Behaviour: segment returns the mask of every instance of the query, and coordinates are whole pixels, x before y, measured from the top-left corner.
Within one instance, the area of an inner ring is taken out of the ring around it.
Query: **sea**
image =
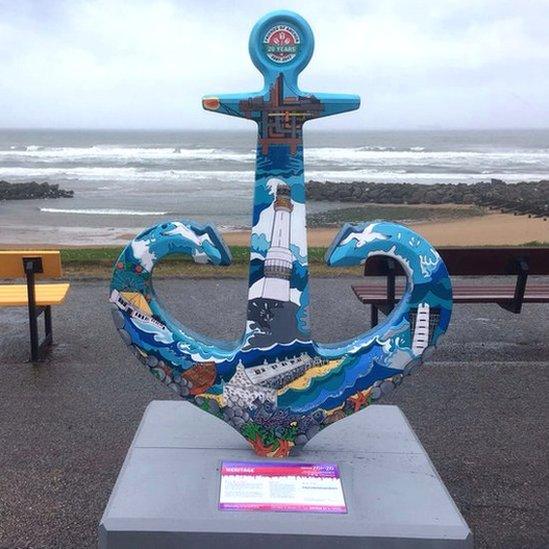
[[[209,131],[0,130],[0,180],[11,182],[46,181],[74,191],[74,198],[0,202],[0,243],[109,244],[122,242],[139,229],[170,219],[192,219],[200,223],[212,222],[225,232],[250,227],[253,190],[256,133],[251,129],[237,132]],[[321,133],[305,130],[305,179],[340,182],[349,181],[426,184],[488,181],[493,177],[507,182],[549,180],[549,130],[415,131],[327,131]],[[307,211],[313,212],[340,207],[338,203],[311,203]]]

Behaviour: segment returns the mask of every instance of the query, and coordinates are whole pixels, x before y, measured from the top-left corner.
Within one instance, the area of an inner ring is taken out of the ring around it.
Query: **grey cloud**
[[[141,0],[0,1],[0,127],[245,128],[246,122],[216,117],[202,111],[200,101],[202,94],[260,89],[260,77],[247,56],[248,31],[260,15],[279,6],[278,1],[252,2]],[[544,28],[549,15],[547,2],[495,1],[357,1],[337,2],[305,0],[285,3],[309,19],[317,38],[317,51],[301,82],[305,90],[359,93],[365,100],[360,112],[319,122],[317,128],[526,127],[549,127],[549,35]]]

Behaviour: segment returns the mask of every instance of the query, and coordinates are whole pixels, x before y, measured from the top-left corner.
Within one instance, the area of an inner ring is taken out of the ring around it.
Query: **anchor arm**
[[[213,112],[241,118],[253,119],[253,112],[252,107],[254,98],[261,98],[263,93],[255,92],[250,93],[223,94],[213,95],[207,95],[202,98],[202,105],[204,109]],[[248,110],[246,107],[250,107]]]
[[[315,117],[318,118],[335,115],[351,111],[356,110],[360,107],[361,100],[358,95],[350,94],[315,93],[314,96],[320,101],[323,106],[323,110]]]
[[[152,283],[153,270],[161,259],[174,254],[191,256],[196,263],[209,263],[215,265],[230,265],[231,253],[218,232],[212,225],[201,225],[186,221],[163,223],[147,229],[134,238],[122,251],[116,263],[110,289],[110,300],[113,305],[113,317],[123,339],[148,366],[157,370],[160,363],[162,371],[154,372],[168,384],[192,364],[201,360],[206,361],[230,356],[238,346],[239,342],[218,341],[196,333],[173,318],[162,305],[157,296]]]
[[[414,347],[411,343],[411,360],[420,356],[426,348],[434,346],[449,324],[452,306],[452,295],[451,282],[445,265],[437,251],[422,237],[406,227],[396,223],[380,221],[370,223],[346,224],[340,230],[326,254],[326,261],[329,266],[351,266],[364,264],[369,257],[380,255],[391,257],[401,265],[406,275],[407,281],[404,293],[398,305],[383,322],[369,331],[347,341],[325,346],[319,345],[319,349],[328,355],[337,350],[337,354],[352,353],[376,340],[389,340],[391,332],[399,325],[415,316],[419,310],[427,310],[431,320],[429,341],[423,346]],[[413,339],[413,334],[408,333],[409,338]]]

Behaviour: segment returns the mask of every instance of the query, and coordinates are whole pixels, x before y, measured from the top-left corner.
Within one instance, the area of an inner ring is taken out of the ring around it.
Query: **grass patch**
[[[61,257],[63,265],[81,265],[83,266],[96,264],[112,266],[122,251],[123,247],[87,248],[69,248],[61,249]],[[232,265],[243,264],[248,265],[250,256],[249,248],[246,246],[229,246],[233,260]],[[310,263],[324,263],[325,247],[310,247],[308,251]],[[195,265],[191,257],[186,255],[178,254],[174,254],[163,259],[160,265],[164,263],[188,263]]]
[[[183,278],[244,278],[248,276],[249,250],[248,246],[230,246],[233,261],[231,265],[222,267],[210,265],[195,264],[190,256],[178,255],[169,256],[160,262],[155,269],[155,277],[160,278],[176,277]],[[68,277],[76,279],[109,279],[112,273],[113,266],[123,247],[109,247],[77,248],[64,248],[60,250],[64,271]],[[332,277],[361,276],[363,267],[341,268],[328,267],[323,260],[326,252],[326,247],[309,247],[309,268],[311,276],[322,277]],[[524,247],[549,247],[549,242],[533,241],[520,245]],[[482,247],[493,247],[488,244]]]
[[[155,277],[231,278],[247,277],[250,254],[248,246],[229,246],[234,261],[228,266],[220,266],[196,264],[190,256],[178,254],[171,255],[162,260],[155,268]],[[67,275],[76,278],[106,278],[110,277],[114,263],[123,249],[120,247],[69,248],[61,249],[61,257],[64,270]],[[325,265],[324,258],[326,251],[326,247],[310,247],[308,251],[310,271],[313,276],[340,276],[355,275],[359,272],[360,267],[350,269],[346,268],[332,268]]]
[[[521,245],[521,246],[526,247],[549,247],[549,242],[545,241],[531,241]]]
[[[120,247],[88,248],[69,248],[61,249],[61,260],[64,265],[78,263],[84,264],[100,262],[112,264],[117,258],[124,247]]]

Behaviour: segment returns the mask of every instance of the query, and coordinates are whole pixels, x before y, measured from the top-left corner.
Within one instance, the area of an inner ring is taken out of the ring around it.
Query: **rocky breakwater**
[[[549,218],[549,180],[534,182],[523,182],[508,184],[501,180],[492,179],[488,182],[480,182],[472,184],[435,184],[429,185],[405,183],[391,183],[311,181],[307,183],[307,196],[309,200],[386,204],[468,204],[497,209],[506,213],[523,214],[536,217]]]
[[[34,199],[57,198],[72,198],[75,192],[71,190],[60,189],[57,184],[50,184],[46,182],[40,183],[35,182],[17,183],[10,183],[6,181],[0,181],[0,200],[15,200]]]

